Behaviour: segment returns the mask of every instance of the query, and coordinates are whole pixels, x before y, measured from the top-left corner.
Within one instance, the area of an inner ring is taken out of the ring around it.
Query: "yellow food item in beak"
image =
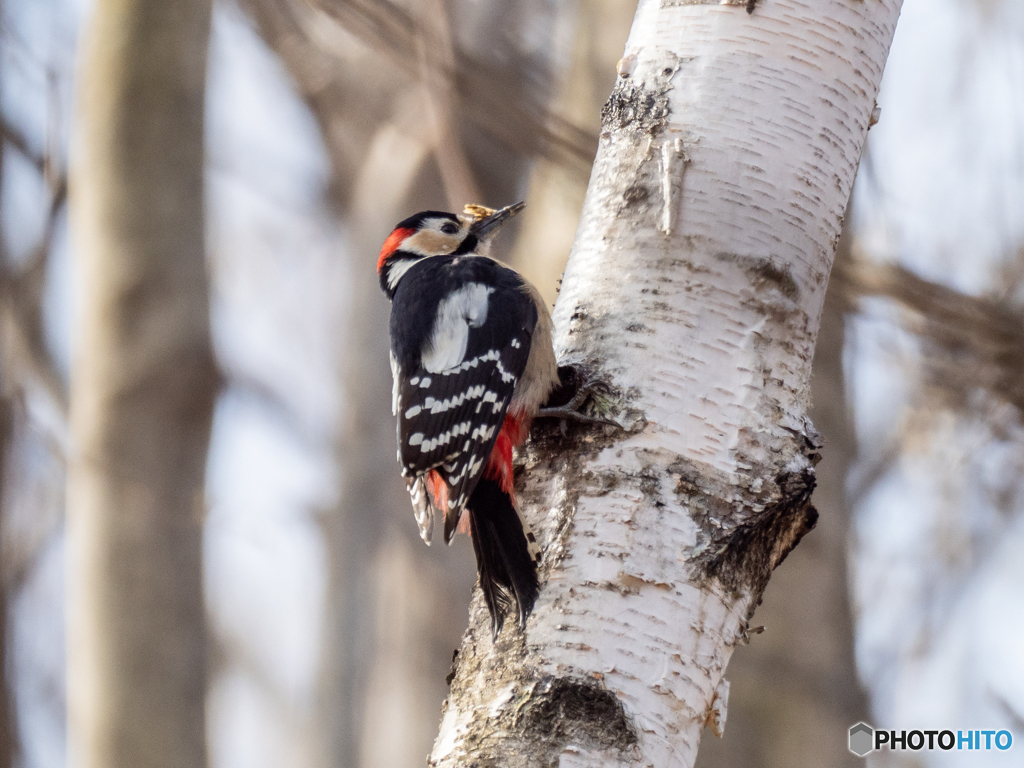
[[[471,204],[466,204],[464,207],[464,214],[472,218],[477,221],[483,220],[496,212],[497,209],[492,209],[481,205]]]

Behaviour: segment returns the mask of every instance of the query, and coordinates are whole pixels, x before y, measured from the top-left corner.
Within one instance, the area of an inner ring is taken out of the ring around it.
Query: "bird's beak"
[[[503,224],[514,216],[525,207],[525,202],[521,202],[507,206],[492,213],[483,218],[478,220],[470,226],[470,233],[475,235],[481,239],[485,238]]]

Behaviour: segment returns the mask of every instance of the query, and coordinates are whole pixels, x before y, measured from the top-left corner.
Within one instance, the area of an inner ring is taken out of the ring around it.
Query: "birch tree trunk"
[[[71,387],[71,456],[68,486],[68,655],[69,747],[72,763],[81,768],[197,768],[205,765],[202,558],[203,487],[206,453],[217,379],[211,350],[203,223],[203,136],[205,68],[211,0],[101,0],[96,4],[83,71],[79,129],[71,185],[72,212],[82,298]]]
[[[519,490],[525,516],[538,532],[544,552],[541,595],[524,634],[509,628],[492,645],[482,600],[476,599],[430,765],[692,767],[705,723],[722,733],[729,689],[723,671],[774,568],[813,525],[817,514],[809,503],[820,442],[807,416],[810,367],[831,263],[901,0],[767,0],[748,15],[745,1],[642,0],[604,113],[600,145],[575,242],[555,311],[556,345],[561,360],[585,366],[614,389],[625,430],[535,431]]]
[[[752,766],[785,766],[789,768],[863,768],[863,760],[850,752],[842,735],[849,726],[868,717],[867,698],[859,684],[854,657],[854,631],[847,558],[850,541],[850,513],[845,482],[858,451],[848,399],[843,365],[845,321],[852,304],[842,281],[832,277],[829,282],[818,333],[810,385],[812,404],[810,416],[822,435],[826,451],[816,469],[817,485],[811,500],[821,515],[814,532],[788,557],[785,566],[776,571],[751,622],[767,629],[730,660],[729,732],[722,738],[702,742],[695,768],[748,768]],[[840,239],[832,271],[833,275],[851,259],[852,234],[846,226]]]

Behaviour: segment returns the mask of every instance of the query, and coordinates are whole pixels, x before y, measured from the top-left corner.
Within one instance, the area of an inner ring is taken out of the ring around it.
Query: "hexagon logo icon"
[[[849,751],[860,757],[864,757],[868,754],[873,751],[873,729],[867,724],[861,722],[849,728]]]

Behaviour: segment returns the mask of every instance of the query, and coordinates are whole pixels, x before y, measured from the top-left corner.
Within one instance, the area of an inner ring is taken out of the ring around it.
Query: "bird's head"
[[[388,296],[392,296],[402,276],[416,263],[428,257],[473,253],[482,256],[482,249],[499,227],[525,207],[525,202],[520,202],[498,210],[476,205],[466,205],[463,214],[434,211],[424,211],[409,217],[398,224],[386,240],[380,252],[377,267],[382,289]]]

